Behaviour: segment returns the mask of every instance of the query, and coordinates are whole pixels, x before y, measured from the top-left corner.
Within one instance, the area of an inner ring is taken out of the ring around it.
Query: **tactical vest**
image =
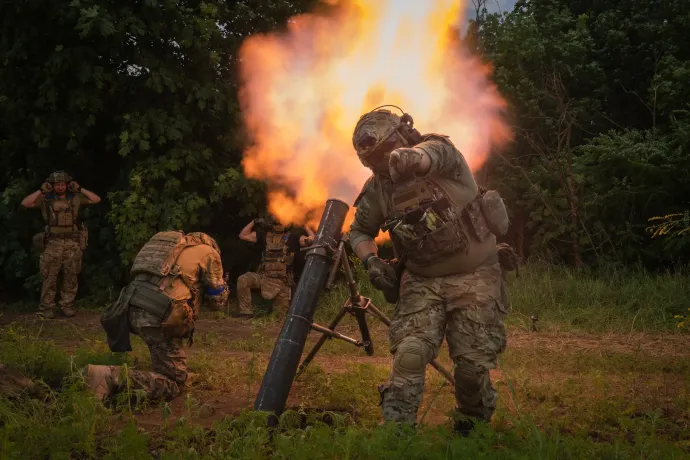
[[[164,292],[179,275],[179,267],[176,263],[182,251],[188,247],[205,244],[201,239],[176,231],[158,232],[144,245],[135,258],[130,273],[135,278],[130,284],[137,293],[131,297],[130,303],[154,314],[162,319],[166,316],[170,305],[170,300]],[[183,276],[182,280],[192,293],[192,295],[196,295],[194,286],[190,286]]]
[[[453,265],[469,267],[477,263],[481,263],[490,247],[489,252],[495,252],[494,245],[489,239],[495,242],[493,230],[503,225],[494,225],[493,219],[499,215],[499,207],[496,198],[502,203],[497,193],[492,193],[487,203],[465,164],[465,178],[456,180],[442,177],[416,177],[406,182],[387,185],[388,200],[380,196],[386,219],[383,229],[389,231],[398,256],[405,255],[410,264],[424,271],[429,267],[444,261]],[[486,209],[491,208],[492,223],[487,222]],[[426,135],[426,140],[439,135]],[[450,266],[443,271],[452,270]]]
[[[66,200],[58,200],[52,192],[44,198],[43,205],[43,210],[46,221],[46,232],[54,234],[72,233],[78,230],[77,223],[78,206],[74,204],[75,195],[70,194],[66,195]],[[66,201],[68,207],[61,211],[56,211],[54,207],[57,202]]]
[[[266,247],[262,257],[262,265],[259,273],[269,277],[282,279],[287,281],[290,275],[289,271],[289,267],[292,263],[292,256],[288,255],[287,239],[288,235],[285,233],[280,233],[268,232],[266,235]]]
[[[179,272],[179,267],[175,264],[180,254],[185,248],[199,244],[198,240],[190,238],[182,232],[172,231],[158,232],[144,245],[135,258],[130,273],[137,279],[144,279],[147,274],[153,284],[157,284],[160,286],[169,285]],[[165,288],[161,286],[161,291]]]
[[[420,266],[427,266],[457,254],[467,254],[471,243],[470,238],[482,243],[491,233],[485,221],[478,201],[474,200],[463,208],[457,206],[449,195],[437,182],[429,178],[418,178],[402,184],[396,184],[392,190],[389,215],[384,228],[389,230],[398,254],[406,254],[409,261]]]

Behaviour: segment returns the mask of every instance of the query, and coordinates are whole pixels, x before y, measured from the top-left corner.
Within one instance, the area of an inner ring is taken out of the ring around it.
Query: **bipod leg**
[[[302,373],[306,367],[313,359],[320,349],[324,344],[330,337],[328,334],[321,330],[322,335],[317,342],[312,348],[308,354],[300,365],[296,374],[296,377]],[[328,325],[328,329],[332,331],[336,328],[341,319],[344,317],[347,312],[347,307],[343,306],[338,314],[334,320]]]
[[[363,344],[367,355],[372,356],[374,353],[374,346],[368,326],[366,316],[366,308],[359,308],[355,307],[353,313],[355,317],[359,327],[361,334]]]

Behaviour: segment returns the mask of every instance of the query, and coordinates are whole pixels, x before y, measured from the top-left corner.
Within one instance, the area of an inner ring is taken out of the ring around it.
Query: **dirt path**
[[[643,355],[648,358],[688,357],[690,353],[690,337],[682,334],[588,334],[536,332],[530,333],[510,328],[508,340],[510,349],[537,355],[553,355],[556,360],[559,356],[582,353]],[[225,340],[211,345],[214,360],[237,363],[242,367],[253,358],[267,363],[274,342],[280,331],[280,325],[255,323],[249,320],[231,319],[214,319],[207,316],[198,321],[197,328],[200,338],[187,352],[191,358],[208,351],[207,340]],[[170,403],[171,421],[191,410],[201,423],[207,426],[227,415],[235,415],[253,407],[253,400],[259,389],[261,375],[248,382],[238,382],[235,391],[220,391],[203,382],[193,387],[190,393],[194,400],[178,398]],[[35,315],[7,312],[0,315],[0,330],[10,327],[18,326],[41,331],[40,338],[54,341],[56,345],[70,352],[95,340],[104,340],[98,312],[80,312],[75,318],[60,318],[47,322],[37,319]],[[345,372],[354,364],[368,364],[387,372],[392,360],[386,350],[384,327],[379,325],[372,327],[377,348],[375,356],[366,356],[361,350],[346,349],[341,353],[319,353],[314,362],[330,374]],[[166,409],[159,406],[145,409],[137,415],[141,428],[155,430],[161,427]],[[225,348],[225,344],[237,339],[255,340],[259,334],[264,343],[260,350],[253,352],[240,349]],[[287,407],[295,407],[305,403],[300,398],[302,382],[296,381],[291,391]],[[442,423],[446,419],[440,408],[430,412],[427,421]],[[357,337],[356,327],[348,322],[339,331]],[[439,358],[448,368],[451,364],[446,351],[442,351]],[[501,370],[497,369],[491,373],[495,381],[502,379]],[[319,336],[312,333],[308,342],[313,343]]]

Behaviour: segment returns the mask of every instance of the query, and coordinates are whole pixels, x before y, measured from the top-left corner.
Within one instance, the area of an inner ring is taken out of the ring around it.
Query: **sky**
[[[489,13],[504,12],[510,12],[513,8],[517,0],[487,0],[486,7]],[[467,18],[473,18],[475,14],[474,8],[471,0],[467,0],[468,6]]]

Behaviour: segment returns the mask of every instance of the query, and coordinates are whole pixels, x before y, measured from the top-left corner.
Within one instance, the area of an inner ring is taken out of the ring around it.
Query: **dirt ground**
[[[529,332],[508,328],[508,349],[519,356],[534,356],[536,360],[548,357],[558,361],[561,357],[578,356],[606,357],[611,355],[640,356],[651,359],[687,358],[689,354],[690,337],[686,335],[633,333],[600,335],[568,333]],[[230,361],[244,365],[252,360],[258,363],[257,368],[263,369],[270,358],[272,347],[280,331],[280,324],[268,323],[258,328],[251,320],[224,318],[220,319],[201,316],[197,324],[198,339],[187,351],[190,361],[211,349],[215,363]],[[0,329],[14,325],[41,331],[40,339],[52,341],[69,353],[96,340],[105,340],[97,312],[80,312],[75,318],[59,318],[48,322],[37,319],[35,315],[7,312],[0,314]],[[251,408],[260,385],[261,374],[249,383],[238,382],[237,391],[221,391],[202,377],[189,391],[198,405],[197,410],[199,421],[207,426],[215,421]],[[329,374],[345,372],[355,363],[368,364],[387,372],[391,363],[385,340],[385,327],[376,324],[372,328],[375,339],[376,351],[375,356],[368,356],[362,351],[343,343],[338,344],[342,352],[332,353],[332,341],[327,342],[322,352],[317,355],[313,363]],[[429,424],[443,423],[447,419],[445,414],[452,406],[452,389],[446,388],[443,396],[431,409],[424,420]],[[138,412],[138,426],[145,429],[160,427],[164,409],[160,406],[153,406]],[[293,384],[287,407],[307,407],[311,405],[301,397],[303,382],[298,380]],[[181,396],[169,404],[173,418],[185,412],[185,405],[190,402]],[[353,337],[357,337],[357,330],[353,319],[346,319],[338,330]],[[258,333],[264,346],[255,348],[224,346],[244,340],[257,342]],[[445,346],[438,358],[448,370],[452,368]],[[491,372],[493,382],[501,382],[503,370],[499,367]],[[311,332],[303,357],[320,334]],[[347,408],[331,408],[347,412]],[[427,375],[434,374],[433,370],[429,369]],[[687,375],[680,383],[686,384]],[[498,388],[501,394],[508,391]],[[443,380],[436,376],[436,383]],[[427,393],[431,386],[427,382]],[[211,338],[215,341],[209,345]]]

